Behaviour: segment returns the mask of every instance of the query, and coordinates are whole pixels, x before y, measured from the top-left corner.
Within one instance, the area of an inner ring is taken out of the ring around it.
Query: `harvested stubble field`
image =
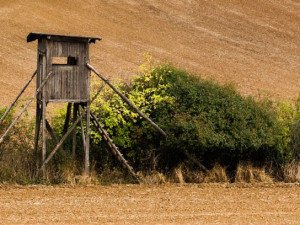
[[[299,224],[300,212],[300,184],[253,184],[249,185],[243,184],[191,184],[187,185],[160,185],[156,186],[134,185],[88,186],[0,186],[0,224],[100,224],[104,223],[119,224]]]

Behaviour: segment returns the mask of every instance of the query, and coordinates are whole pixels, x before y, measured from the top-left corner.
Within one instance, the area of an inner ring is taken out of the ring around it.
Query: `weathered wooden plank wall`
[[[85,66],[89,59],[89,47],[88,40],[84,40],[80,39],[72,40],[60,38],[54,39],[43,39],[39,40],[38,69],[38,75],[37,88],[43,79],[42,66],[42,52],[46,52],[47,63],[46,68],[47,73],[53,70],[53,76],[46,85],[46,101],[55,102],[89,102],[90,82],[90,70]],[[68,63],[66,64],[53,64],[52,59],[54,57],[64,57]],[[76,65],[71,65],[74,60],[75,58]],[[71,59],[67,60],[67,57],[74,57]],[[42,99],[40,95],[38,99]]]

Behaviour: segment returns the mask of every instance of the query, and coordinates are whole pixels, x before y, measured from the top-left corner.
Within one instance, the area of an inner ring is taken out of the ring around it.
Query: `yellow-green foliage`
[[[295,111],[296,111],[294,119],[291,124],[291,134],[292,146],[294,153],[294,157],[298,159],[300,159],[300,93],[295,103]]]
[[[296,99],[294,103],[288,102],[287,101],[277,102],[278,108],[279,120],[282,125],[282,130],[281,134],[285,150],[286,148],[290,148],[292,149],[291,153],[293,158],[299,158],[300,156],[300,93],[297,99]]]
[[[149,124],[141,119],[138,114],[133,111],[121,98],[108,87],[104,89],[104,90],[96,100],[91,109],[96,112],[102,123],[117,145],[125,149],[128,148],[132,148],[142,136],[149,140],[152,138],[152,131]],[[175,98],[167,95],[166,92],[170,86],[170,84],[163,84],[164,77],[154,72],[155,68],[151,63],[151,56],[146,55],[147,61],[141,65],[138,71],[139,72],[138,76],[134,80],[131,87],[126,86],[120,83],[116,85],[137,107],[141,109],[142,112],[148,116],[162,104],[173,104]],[[94,136],[101,140],[101,138],[97,132],[93,132]],[[158,85],[153,85],[154,82]]]

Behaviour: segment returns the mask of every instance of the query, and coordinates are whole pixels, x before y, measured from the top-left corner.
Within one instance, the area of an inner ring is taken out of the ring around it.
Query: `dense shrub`
[[[154,161],[156,157],[155,154],[163,140],[153,129],[147,122],[142,120],[123,100],[108,87],[107,86],[92,106],[92,109],[112,138],[114,142],[131,162],[135,168],[142,169],[148,168],[153,169],[155,163]],[[119,84],[118,88],[122,90],[133,103],[144,113],[151,118],[153,118],[153,113],[158,112],[163,105],[172,105],[174,102],[174,98],[166,93],[171,84],[163,81],[164,77],[154,74],[154,68],[149,66],[150,60],[140,67],[140,73],[144,75],[136,78],[130,86]],[[106,145],[101,141],[101,137],[95,129],[91,133],[92,137],[92,146],[95,151],[100,145],[102,149]],[[100,149],[102,159],[107,155]],[[98,158],[94,160],[98,162]]]
[[[227,164],[235,164],[241,160],[248,160],[262,162],[269,160],[278,163],[287,161],[293,156],[287,145],[289,144],[288,135],[284,135],[284,126],[280,120],[278,114],[270,101],[257,102],[251,97],[243,97],[230,86],[222,86],[212,81],[205,80],[191,75],[168,64],[153,67],[149,62],[143,65],[139,76],[132,81],[131,85],[118,85],[137,106],[167,132],[168,136],[166,141],[144,121],[143,121],[115,94],[108,88],[99,99],[93,109],[97,114],[117,145],[121,148],[127,157],[138,169],[153,168],[158,165],[160,169],[173,168],[185,160],[201,161],[206,165],[212,165],[216,162]],[[102,140],[94,133],[98,141]]]

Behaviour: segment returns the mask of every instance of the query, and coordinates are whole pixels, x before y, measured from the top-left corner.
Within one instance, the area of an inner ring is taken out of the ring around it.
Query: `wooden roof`
[[[97,39],[98,41],[102,40],[101,38],[95,37],[78,36],[64,35],[56,34],[40,33],[32,32],[28,34],[27,38],[27,42],[31,42],[37,39],[46,38],[49,36],[52,37],[56,37],[65,38],[63,37],[70,39],[70,38],[79,39],[89,39],[89,43],[95,43]]]

